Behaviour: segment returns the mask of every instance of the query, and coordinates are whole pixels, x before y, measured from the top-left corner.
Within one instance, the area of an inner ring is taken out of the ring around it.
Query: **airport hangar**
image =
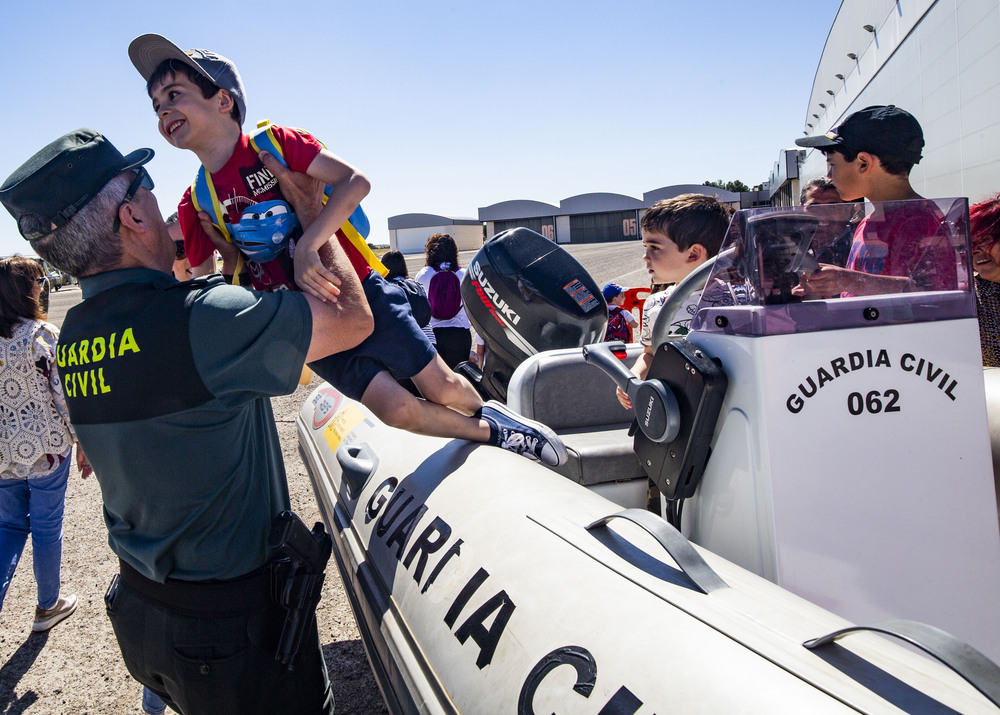
[[[635,240],[639,239],[639,223],[645,210],[657,201],[686,193],[710,193],[720,200],[737,208],[741,207],[741,194],[703,185],[676,185],[645,193],[641,200],[625,195],[609,193],[590,193],[562,199],[558,205],[528,200],[512,200],[479,209],[479,219],[454,218],[425,214],[404,214],[389,218],[390,248],[406,253],[422,253],[427,238],[435,233],[449,233],[455,238],[460,250],[475,250],[495,234],[513,227],[523,226],[559,243],[584,243]],[[747,200],[761,192],[746,192]]]

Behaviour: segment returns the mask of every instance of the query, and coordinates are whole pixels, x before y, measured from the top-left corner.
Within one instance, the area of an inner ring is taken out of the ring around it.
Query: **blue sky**
[[[388,242],[387,217],[414,211],[475,218],[479,207],[515,198],[552,202],[582,193],[611,192],[635,196],[666,185],[738,178],[751,185],[764,181],[780,150],[800,136],[815,70],[840,1],[646,0],[512,0],[500,3],[418,0],[353,2],[300,0],[286,5],[212,0],[163,4],[137,2],[37,0],[5,3],[0,45],[4,69],[4,119],[9,132],[0,160],[0,178],[7,176],[35,151],[67,131],[86,125],[103,133],[124,153],[144,145],[157,151],[150,168],[162,212],[171,213],[198,166],[195,155],[170,147],[159,136],[143,82],[127,58],[127,45],[136,35],[156,31],[182,46],[212,49],[236,62],[247,88],[248,128],[261,119],[306,128],[370,178],[373,190],[363,204],[372,222],[372,242]],[[0,213],[0,255],[30,251],[7,212]]]

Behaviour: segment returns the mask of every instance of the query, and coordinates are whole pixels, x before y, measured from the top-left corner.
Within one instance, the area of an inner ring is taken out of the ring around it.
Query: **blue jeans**
[[[143,686],[142,708],[144,712],[153,715],[160,715],[165,712],[166,706],[163,700],[155,693],[145,686]]]
[[[60,574],[65,496],[70,466],[70,453],[51,475],[41,478],[0,480],[0,609],[30,532],[32,537],[34,574],[37,586],[38,607],[43,610],[52,608],[58,600],[60,589]]]

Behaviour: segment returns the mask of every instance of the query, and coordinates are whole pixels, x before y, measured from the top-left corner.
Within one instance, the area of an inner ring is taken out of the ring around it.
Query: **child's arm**
[[[222,258],[221,274],[232,275],[235,271],[238,262],[239,250],[236,245],[226,240],[214,225],[209,215],[205,212],[198,212],[198,219],[203,232],[209,237]],[[192,277],[210,275],[216,272],[216,263],[214,252],[200,265],[192,267]]]
[[[837,297],[845,291],[857,296],[899,293],[905,288],[908,282],[908,277],[877,275],[821,263],[820,268],[811,274],[803,274],[800,278],[800,284],[806,294],[824,298]]]
[[[645,346],[643,352],[637,359],[631,369],[632,374],[641,380],[645,378],[648,373],[651,362],[653,358],[653,351],[651,347]],[[633,409],[632,403],[625,392],[620,387],[616,387],[616,395],[619,401],[625,409]]]
[[[374,326],[373,319],[360,282],[346,254],[337,240],[321,243],[319,251],[323,265],[330,268],[336,284],[332,288],[332,298],[317,300],[307,294],[313,321],[312,339],[305,360],[309,362],[333,353],[353,348],[371,334]],[[307,231],[322,211],[322,185],[300,173],[291,171],[266,152],[260,152],[260,158],[278,180],[282,193],[292,204],[304,227]]]
[[[304,231],[310,227],[323,209],[323,203],[325,183],[305,174],[290,170],[270,153],[266,151],[261,151],[258,156],[267,169],[277,178],[283,196],[291,204]]]
[[[485,351],[485,341],[478,333],[475,340],[475,346],[476,364],[482,369],[484,365]]]
[[[639,322],[632,313],[631,311],[623,309],[624,318],[628,326],[632,328],[639,326]]]
[[[294,259],[295,281],[302,290],[321,300],[325,300],[336,295],[339,278],[324,265],[319,254],[319,247],[334,239],[336,231],[343,225],[370,190],[370,183],[363,174],[324,148],[313,160],[306,173],[334,187],[327,202],[317,218],[305,231],[296,244]]]

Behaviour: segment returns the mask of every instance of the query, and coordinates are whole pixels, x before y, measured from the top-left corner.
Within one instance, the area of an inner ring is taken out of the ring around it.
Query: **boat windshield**
[[[881,324],[975,317],[968,229],[968,199],[961,198],[883,202],[863,202],[739,210],[734,216],[692,322],[692,330],[759,336]]]

